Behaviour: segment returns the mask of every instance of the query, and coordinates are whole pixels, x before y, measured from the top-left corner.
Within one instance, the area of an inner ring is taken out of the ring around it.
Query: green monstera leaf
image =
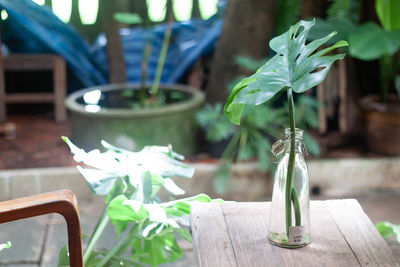
[[[270,46],[277,54],[273,57],[253,75],[244,79],[235,86],[228,98],[224,108],[224,112],[231,121],[236,124],[240,124],[240,120],[243,110],[244,104],[257,105],[261,104],[271,99],[279,92],[290,88],[297,93],[301,93],[317,85],[323,81],[327,74],[331,66],[335,61],[343,58],[345,54],[324,55],[336,48],[349,45],[344,41],[340,41],[331,46],[316,52],[316,50],[334,36],[336,31],[320,39],[315,40],[306,45],[306,39],[311,27],[316,23],[314,21],[300,21],[296,24],[290,27],[288,31],[270,41]]]

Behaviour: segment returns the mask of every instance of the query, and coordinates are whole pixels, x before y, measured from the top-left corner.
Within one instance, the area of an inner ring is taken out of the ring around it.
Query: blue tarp
[[[187,70],[192,66],[196,59],[211,52],[221,31],[222,20],[214,18],[206,21],[198,19],[185,22],[175,22],[172,27],[171,40],[162,74],[161,81],[167,83],[179,82]],[[120,34],[123,48],[127,74],[127,78],[129,82],[140,82],[141,72],[140,67],[144,48],[146,40],[152,42],[151,53],[148,59],[148,82],[153,81],[158,60],[162,45],[163,40],[167,25],[161,24],[147,30],[143,28],[121,29]],[[108,73],[105,47],[107,42],[104,33],[97,38],[93,47],[93,56],[98,61],[103,63],[100,65],[105,67],[103,71]]]
[[[0,8],[7,10],[8,18],[2,22],[2,35],[3,41],[8,47],[12,53],[55,53],[60,55],[66,60],[69,72],[69,92],[82,88],[106,83],[108,70],[105,46],[107,41],[104,34],[99,35],[92,47],[88,46],[75,30],[69,25],[62,22],[46,7],[40,6],[29,0],[0,0]],[[208,20],[192,20],[185,22],[175,22],[172,29],[171,42],[169,47],[161,80],[167,83],[178,82],[198,58],[212,51],[222,28],[222,20],[216,16]],[[152,45],[148,63],[148,82],[152,81],[154,76],[159,54],[161,49],[163,37],[167,26],[163,23],[147,30],[143,28],[121,29],[120,34],[124,51],[128,82],[140,82],[140,69],[145,41],[151,39]]]

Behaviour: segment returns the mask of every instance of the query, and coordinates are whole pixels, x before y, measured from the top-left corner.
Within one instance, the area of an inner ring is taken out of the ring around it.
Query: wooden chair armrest
[[[0,202],[0,223],[4,223],[51,213],[58,213],[62,215],[67,223],[68,235],[70,266],[75,267],[79,267],[83,266],[82,259],[82,250],[81,233],[77,201],[75,196],[70,190],[60,190],[52,192]]]

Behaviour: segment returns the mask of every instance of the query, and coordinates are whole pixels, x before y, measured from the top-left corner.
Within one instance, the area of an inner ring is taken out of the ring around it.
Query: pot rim
[[[76,100],[84,95],[84,94],[94,90],[109,91],[117,90],[122,88],[131,89],[136,89],[141,88],[139,84],[120,83],[116,84],[112,84],[95,86],[79,90],[68,95],[65,101],[65,105],[71,112],[81,114],[79,115],[94,117],[147,117],[167,115],[177,113],[186,112],[201,107],[205,100],[205,94],[200,89],[196,89],[190,86],[178,84],[163,84],[159,86],[160,89],[165,90],[172,90],[184,92],[190,95],[189,99],[159,107],[149,109],[137,110],[118,108],[102,108],[98,111],[94,112],[90,112],[85,109],[86,105],[78,103]]]

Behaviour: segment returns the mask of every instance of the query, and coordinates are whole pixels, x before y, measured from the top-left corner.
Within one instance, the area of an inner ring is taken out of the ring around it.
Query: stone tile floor
[[[66,227],[63,218],[59,215],[53,214],[15,222],[0,225],[0,241],[10,240],[13,246],[9,249],[3,250],[0,254],[0,266],[31,267],[29,266],[42,267],[51,267],[57,265],[58,252],[61,247],[67,243]],[[356,196],[367,214],[374,223],[385,220],[400,224],[400,214],[399,210],[400,196],[400,192],[383,192],[364,195]],[[98,201],[86,202],[80,203],[81,224],[83,233],[90,233],[96,222],[97,216],[101,213],[103,202],[100,198]],[[181,244],[185,252],[185,256],[177,262],[163,265],[168,266],[188,267],[195,266],[194,256],[191,244],[184,241]],[[114,235],[112,226],[109,226],[100,242],[99,246],[103,248],[110,248],[114,241]],[[400,246],[393,239],[388,242],[397,258],[400,260]]]

